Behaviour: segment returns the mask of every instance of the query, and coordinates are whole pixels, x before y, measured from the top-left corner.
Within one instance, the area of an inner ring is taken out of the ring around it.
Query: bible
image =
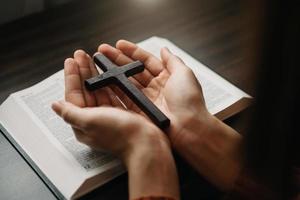
[[[60,199],[76,199],[113,179],[126,171],[120,161],[108,152],[94,151],[87,146],[78,142],[75,137],[70,126],[68,125],[53,112],[51,108],[51,103],[64,98],[64,79],[63,70],[61,70],[41,82],[23,90],[11,94],[0,106],[0,130],[22,155],[48,186]],[[181,58],[191,68],[202,87],[205,101],[209,112],[223,120],[239,112],[247,107],[251,101],[251,97],[247,94],[190,56],[171,42],[166,39],[157,37],[152,37],[137,44],[159,58],[161,47],[167,47],[175,54]]]

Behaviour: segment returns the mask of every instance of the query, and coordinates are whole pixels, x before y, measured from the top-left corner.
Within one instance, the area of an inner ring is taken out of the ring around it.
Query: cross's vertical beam
[[[95,90],[99,88],[104,87],[110,84],[115,84],[136,104],[156,125],[162,129],[166,128],[170,125],[170,121],[141,91],[132,83],[131,83],[127,77],[143,71],[145,66],[140,61],[136,61],[120,67],[111,62],[108,58],[101,54],[94,55],[94,62],[105,72],[97,76],[84,81],[85,85],[88,90]]]
[[[124,74],[121,74],[117,76],[118,81],[117,84],[128,97],[153,121],[154,124],[163,129],[166,128],[170,125],[170,121],[149,99],[132,83],[130,81]]]

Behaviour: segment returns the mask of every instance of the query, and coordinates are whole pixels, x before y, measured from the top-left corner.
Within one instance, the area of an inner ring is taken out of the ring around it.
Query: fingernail
[[[53,111],[58,112],[59,109],[61,105],[59,102],[53,102],[51,106],[52,110],[55,110]]]
[[[65,66],[72,62],[73,62],[73,58],[67,58],[66,60],[65,58],[64,64]]]

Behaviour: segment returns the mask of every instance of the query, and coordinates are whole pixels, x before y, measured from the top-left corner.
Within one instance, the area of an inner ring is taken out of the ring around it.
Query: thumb
[[[178,70],[185,70],[183,69],[187,68],[182,60],[178,57],[172,53],[170,51],[168,48],[165,47],[161,49],[161,58],[163,62],[167,68],[169,72],[173,73]]]
[[[62,119],[63,117],[64,121],[71,125],[71,126],[79,129],[83,129],[82,128],[86,122],[86,119],[88,119],[88,114],[85,109],[83,109],[71,103],[63,101],[57,101],[59,102],[55,102],[52,104],[52,108]]]

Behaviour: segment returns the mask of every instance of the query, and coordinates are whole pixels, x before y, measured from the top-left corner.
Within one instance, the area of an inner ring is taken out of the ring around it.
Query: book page
[[[47,136],[55,145],[59,149],[64,153],[70,155],[75,158],[78,163],[86,170],[89,171],[106,164],[110,162],[116,158],[104,152],[96,151],[92,150],[87,146],[78,142],[75,137],[72,128],[67,124],[58,116],[55,113],[51,108],[51,104],[55,101],[59,100],[64,98],[64,86],[63,71],[61,71],[46,80],[31,88],[16,94],[15,93],[15,97],[19,99],[20,103],[27,107],[30,112],[32,112],[36,122],[39,121],[39,124],[44,131]],[[64,149],[68,151],[66,153]]]
[[[169,48],[171,52],[180,57],[185,63],[188,67],[192,69],[197,79],[202,86],[203,94],[208,111],[212,114],[216,114],[221,111],[230,106],[244,97],[251,97],[227,81],[193,58],[175,45],[169,41],[165,39],[157,37],[153,37],[139,43],[138,45],[144,49],[150,52],[157,57],[160,58],[160,49],[164,47]]]

